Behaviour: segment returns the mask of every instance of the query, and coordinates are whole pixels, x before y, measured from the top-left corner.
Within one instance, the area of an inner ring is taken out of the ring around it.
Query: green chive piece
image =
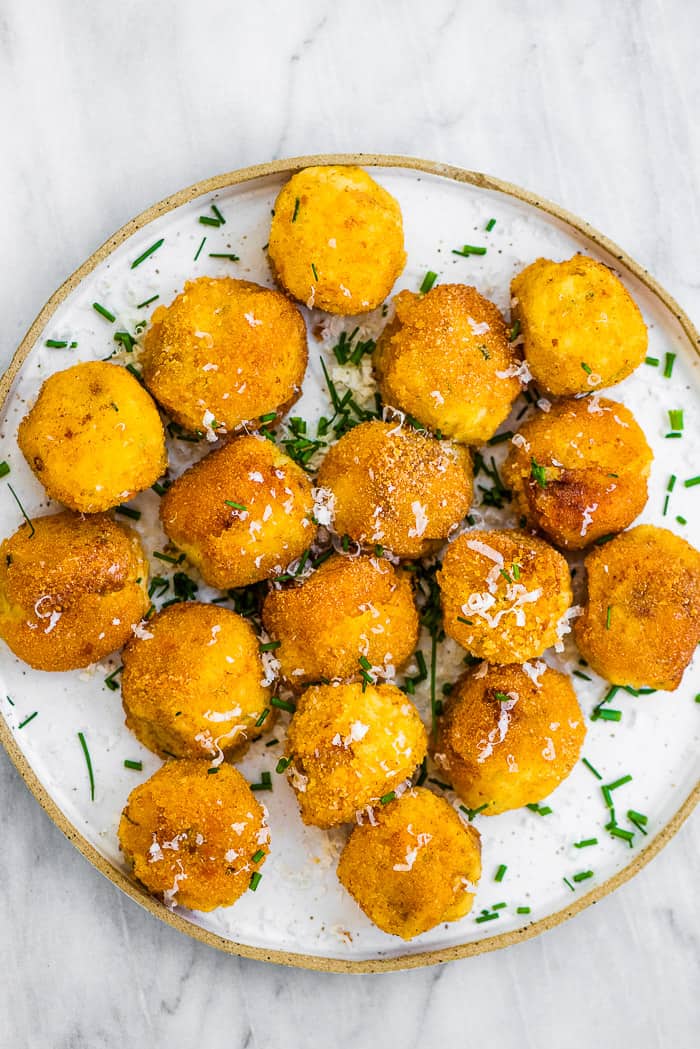
[[[77,733],[83,751],[87,767],[90,787],[90,796],[92,801],[94,802],[95,794],[95,786],[93,770],[91,759],[87,743],[84,735],[81,731]]]
[[[565,883],[572,892],[575,892],[575,888],[567,878],[563,878],[564,883]]]
[[[588,839],[584,839],[578,842],[574,843],[574,847],[578,849],[591,846],[598,844],[598,838],[590,838]]]
[[[216,204],[212,203],[210,206],[212,211],[219,222],[220,226],[227,222],[219,209]]]
[[[496,218],[490,218],[486,224],[485,229],[486,232],[491,232],[494,227],[495,227],[496,223]]]
[[[608,826],[609,832],[612,836],[619,838],[628,842],[631,847],[633,845],[634,833],[615,826]]]
[[[142,517],[141,511],[122,504],[115,508],[115,512],[133,520],[138,520]]]
[[[588,375],[592,374],[592,369],[587,363],[583,362],[581,362],[581,366],[584,371]]]
[[[502,882],[504,877],[507,870],[507,865],[501,864],[498,868],[494,877],[494,882]]]
[[[225,504],[226,505],[236,510],[241,511],[247,511],[247,507],[244,505],[231,500],[224,500]]]
[[[65,341],[51,339],[47,339],[44,344],[47,348],[66,348],[69,344]]]
[[[283,700],[275,696],[270,701],[271,706],[284,710],[289,713],[294,713],[296,709],[295,705],[291,702]]]
[[[619,722],[622,720],[622,711],[608,708],[605,708],[598,710],[597,715],[598,719]]]
[[[683,482],[684,487],[688,488],[700,485],[700,475],[692,478],[688,479]]]
[[[419,293],[425,294],[431,290],[435,283],[438,277],[438,273],[428,270],[420,286]]]
[[[318,275],[315,264],[311,262],[311,267],[315,281],[319,282],[318,281]]]
[[[209,775],[213,775],[218,774],[219,770],[219,766],[215,767],[213,766],[207,769],[207,774]]]
[[[664,367],[663,374],[665,378],[671,378],[676,357],[676,354],[668,352],[665,355],[665,363]]]
[[[265,856],[265,851],[262,849],[258,849],[253,855],[250,862],[256,863],[260,862]]]
[[[199,257],[207,239],[205,234],[200,243],[196,253],[194,257],[194,261],[197,261]]]
[[[521,331],[521,323],[519,319],[516,319],[512,325],[510,330],[509,337],[509,341],[513,342],[519,335]]]
[[[435,778],[428,778],[428,782],[433,783],[441,789],[447,791],[452,790],[452,786],[449,784]]]
[[[118,690],[119,686],[118,682],[116,680],[117,675],[121,673],[123,669],[123,666],[119,666],[113,671],[105,677],[104,682],[107,687],[111,690],[114,691]]]
[[[137,771],[142,771],[143,767],[142,761],[138,761],[127,759],[125,759],[123,764],[125,768]]]
[[[682,431],[684,428],[684,413],[682,409],[672,409],[668,411],[671,429],[675,431]]]
[[[471,809],[461,804],[460,803],[459,809],[465,813],[469,821],[473,820],[475,816],[484,810],[488,807],[488,802],[483,804],[477,808]]]
[[[667,514],[669,503],[669,497],[668,493],[665,497],[662,513],[663,516],[666,516]]]
[[[10,466],[5,460],[0,463],[0,478],[7,476],[10,472]]]
[[[681,525],[684,526],[688,524],[687,519],[681,516],[676,516],[676,522]]]
[[[137,259],[132,262],[130,268],[133,269],[138,266],[161,247],[164,242],[164,238],[161,238],[140,255]]]
[[[396,795],[395,791],[391,791],[384,795],[380,799],[380,804],[385,805],[396,799]]]
[[[574,875],[572,880],[576,883],[579,883],[590,878],[594,876],[594,872],[590,870],[586,870],[578,873]]]
[[[205,215],[198,218],[199,223],[207,226],[218,227],[222,224],[217,218],[213,218],[210,216]]]
[[[487,912],[480,915],[475,918],[475,923],[480,923],[498,918],[499,916],[498,912],[494,912],[490,913]]]
[[[585,758],[582,758],[582,762],[592,773],[598,780],[602,780],[603,778],[596,768]]]
[[[98,302],[93,302],[92,306],[95,311],[107,320],[112,323],[116,320],[116,316]]]
[[[270,713],[270,708],[265,707],[259,717],[255,723],[256,727],[261,727],[266,719]]]
[[[158,559],[170,564],[177,565],[183,562],[186,555],[182,554],[176,557],[157,551],[153,551],[153,556]]]
[[[281,757],[278,762],[275,770],[277,774],[282,774],[287,768],[291,762],[291,758]]]
[[[281,646],[281,641],[277,640],[263,643],[259,645],[259,651],[262,653],[274,651]]]
[[[262,878],[262,874],[256,870],[251,876],[249,887],[250,891],[256,892]]]
[[[145,308],[155,301],[160,297],[158,293],[147,300],[137,305],[137,309]]]
[[[472,255],[484,256],[487,252],[487,248],[481,246],[465,245],[460,249],[453,249],[451,253],[464,257]]]
[[[606,629],[610,631],[611,623],[612,606],[607,606],[606,619]]]
[[[660,362],[658,358],[649,356],[645,358],[645,364],[656,367],[658,366]]]
[[[25,521],[30,527],[30,533],[29,538],[33,537],[36,530],[31,520],[28,516],[13,487],[8,483],[8,487],[14,498],[20,510]]]
[[[537,803],[531,803],[526,805],[527,808],[532,811],[535,812],[541,816],[545,816],[552,813],[552,808],[548,806],[541,806]]]
[[[236,262],[240,260],[238,255],[231,253],[208,253],[208,257],[213,258],[218,258],[227,259]]]
[[[516,914],[530,914],[532,909],[528,906],[519,906],[516,910]]]
[[[300,203],[300,199],[295,197],[295,203],[293,213],[291,220],[292,223],[296,222],[298,214]]]
[[[592,681],[592,678],[581,671],[577,669],[573,670],[573,675],[578,677],[588,682]]]
[[[632,781],[633,777],[628,774],[607,785],[607,790],[610,791],[617,789],[622,786]]]
[[[533,457],[531,460],[531,476],[537,483],[540,488],[545,489],[547,485],[546,472],[545,467],[538,464]]]
[[[38,711],[35,711],[24,719],[18,726],[18,729],[22,729],[36,717],[38,716]]]

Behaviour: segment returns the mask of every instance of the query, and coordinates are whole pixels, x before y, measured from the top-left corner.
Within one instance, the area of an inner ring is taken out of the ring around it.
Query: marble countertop
[[[555,6],[540,0],[396,0],[384,2],[242,0],[123,0],[118,6],[99,0],[5,0],[0,7],[0,109],[4,134],[0,194],[4,201],[0,360],[3,367],[46,297],[112,232],[157,199],[210,174],[284,156],[327,151],[406,153],[481,170],[535,190],[590,221],[626,248],[700,321],[700,214],[695,188],[700,162],[700,83],[696,55],[700,8],[683,0],[564,0]],[[115,1049],[138,1044],[179,1048],[225,1041],[232,1049],[319,1045],[365,1049],[382,1036],[394,1045],[432,1047],[453,1039],[500,1049],[632,1045],[637,1049],[692,1049],[700,1026],[697,866],[700,823],[692,818],[654,862],[623,888],[563,926],[518,947],[433,969],[379,976],[324,976],[226,957],[165,927],[126,898],[77,853],[41,810],[1,752],[0,928],[6,961],[0,988],[0,1049]]]

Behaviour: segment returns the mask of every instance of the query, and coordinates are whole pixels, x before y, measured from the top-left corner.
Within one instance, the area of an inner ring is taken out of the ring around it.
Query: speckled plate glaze
[[[526,809],[476,821],[483,839],[483,874],[472,914],[455,923],[441,925],[407,944],[374,928],[336,881],[335,862],[345,834],[302,827],[286,777],[273,775],[275,789],[264,797],[270,811],[272,851],[257,893],[247,893],[234,907],[205,914],[166,909],[131,880],[119,852],[115,829],[129,791],[160,764],[125,728],[119,692],[105,687],[105,677],[120,664],[117,656],[85,672],[50,674],[33,671],[0,647],[0,737],[32,792],[62,830],[106,876],[158,917],[217,948],[247,956],[327,971],[377,971],[429,964],[504,946],[546,930],[596,900],[634,874],[667,842],[697,801],[700,658],[696,658],[676,693],[635,696],[621,691],[614,700],[623,715],[620,723],[588,719],[607,689],[606,683],[578,664],[576,651],[568,641],[564,654],[547,653],[553,665],[584,673],[573,679],[589,726],[583,753],[602,779],[582,763],[547,801],[552,813],[544,816]],[[227,274],[272,284],[266,253],[271,208],[280,186],[294,169],[317,163],[361,163],[399,200],[404,216],[408,264],[396,287],[416,289],[429,268],[442,279],[473,284],[508,313],[510,277],[540,255],[561,260],[580,250],[614,266],[642,309],[650,334],[649,354],[659,365],[646,365],[606,394],[624,402],[637,416],[655,453],[648,504],[640,520],[671,528],[698,545],[698,488],[683,485],[698,469],[700,369],[697,333],[677,305],[635,262],[586,224],[523,190],[485,176],[421,160],[396,157],[346,155],[289,159],[216,177],[176,194],[132,221],[92,256],[50,299],[25,337],[0,385],[1,408],[0,457],[11,465],[10,481],[30,516],[54,510],[16,447],[16,427],[46,376],[75,362],[107,357],[116,347],[114,331],[134,331],[155,306],[138,307],[154,296],[167,304],[190,277]],[[319,337],[320,314],[308,311],[310,365],[296,413],[312,420],[329,411],[319,360],[333,361],[331,348],[340,330],[354,328],[355,320],[328,323]],[[644,834],[632,825],[633,844],[609,836],[601,786],[631,774],[633,778],[614,793],[618,819],[630,808],[648,816]],[[132,502],[144,514],[138,525],[149,553],[165,543],[157,523],[158,496],[149,491]],[[266,749],[264,740],[252,747],[240,768],[251,782],[276,765],[283,743]],[[0,502],[0,535],[10,535],[22,521],[18,507],[7,488]],[[175,442],[169,451],[175,473],[209,448]],[[439,681],[456,678],[462,653],[446,647],[440,658]],[[669,409],[685,409],[683,439],[668,441]],[[93,802],[78,731],[87,739],[94,769],[95,795]],[[487,255],[462,258],[451,253],[465,241],[487,246]],[[217,228],[198,223],[215,202],[226,224]],[[514,523],[506,512],[478,515],[477,523]],[[130,264],[162,237],[163,245],[135,269]],[[359,320],[368,336],[379,330],[376,314]],[[75,349],[46,348],[46,339],[79,343]],[[91,307],[97,300],[117,318],[112,324]],[[124,759],[143,761],[142,773],[124,768]],[[578,850],[573,843],[596,837],[599,844]],[[212,258],[210,253],[236,253],[240,261]],[[335,380],[357,383],[357,375],[335,373]],[[508,867],[502,882],[493,880],[500,865]],[[526,402],[520,397],[505,430]],[[153,574],[164,574],[162,562],[152,561]],[[670,378],[663,375],[666,361],[674,360]],[[498,917],[476,921],[483,910]],[[216,596],[201,585],[200,598]],[[427,695],[416,698],[425,713]],[[273,734],[283,741],[283,724]],[[669,476],[678,478],[669,494]]]

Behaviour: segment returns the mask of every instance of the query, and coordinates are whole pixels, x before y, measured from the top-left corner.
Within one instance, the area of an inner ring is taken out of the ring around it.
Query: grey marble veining
[[[600,227],[633,254],[700,320],[698,172],[700,165],[698,41],[700,9],[688,0],[564,0],[556,5],[540,0],[355,0],[243,3],[238,0],[121,0],[0,0],[0,117],[3,133],[0,195],[4,201],[0,358],[3,366],[48,294],[111,232],[155,200],[206,175],[281,156],[324,151],[407,152],[485,171],[541,192]],[[700,833],[697,819],[690,822],[652,864],[618,892],[551,933],[515,948],[434,969],[374,977],[323,976],[229,958],[175,933],[124,897],[71,847],[34,802],[4,754],[0,754],[0,885],[0,926],[5,962],[0,988],[0,1049],[113,1049],[135,1045],[184,1047],[225,1043],[233,1049],[323,1046],[363,1049],[382,1041],[411,1048],[474,1043],[498,1049],[634,1045],[636,1049],[689,1049],[697,1043],[699,930],[696,879]]]

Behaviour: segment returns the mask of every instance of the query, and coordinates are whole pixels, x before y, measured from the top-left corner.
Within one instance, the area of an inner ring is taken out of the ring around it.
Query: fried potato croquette
[[[297,690],[314,681],[349,678],[357,675],[360,657],[372,665],[371,673],[376,678],[391,677],[409,658],[417,647],[419,624],[410,578],[396,571],[387,560],[367,557],[347,557],[337,554],[326,561],[299,586],[271,591],[263,603],[262,618],[265,630],[281,644],[275,652],[282,674],[289,685]]]
[[[521,425],[502,470],[503,481],[513,491],[518,509],[529,525],[542,531],[557,545],[570,550],[582,549],[603,536],[623,530],[640,514],[648,500],[647,486],[653,455],[644,435],[630,411],[621,404],[603,398],[564,400],[553,404],[549,412],[539,414]]]
[[[144,381],[154,396],[176,422],[190,431],[224,434],[271,413],[284,414],[299,396],[308,356],[305,324],[299,311],[282,293],[251,282],[229,278],[202,277],[189,282],[169,306],[156,309],[145,337],[142,359]]]
[[[516,665],[479,668],[464,675],[451,693],[443,716],[439,721],[433,758],[449,777],[456,793],[470,809],[483,809],[484,815],[494,815],[540,801],[551,793],[571,772],[578,759],[586,732],[583,715],[569,677],[540,663],[526,668]]]
[[[441,593],[445,631],[468,650],[471,655],[499,664],[521,663],[538,656],[559,640],[560,623],[572,601],[569,569],[564,557],[542,540],[515,530],[498,531],[471,531],[463,534],[450,544],[437,577]]]
[[[394,300],[396,314],[378,340],[373,361],[383,401],[408,413],[432,430],[465,444],[479,444],[488,440],[507,416],[522,386],[517,376],[521,361],[509,341],[505,323],[497,307],[472,287],[456,284],[439,285],[424,295],[402,290]]]
[[[127,726],[146,747],[163,757],[218,758],[238,753],[271,726],[269,703],[271,692],[261,658],[257,636],[249,623],[236,613],[216,605],[187,602],[171,606],[153,616],[123,650],[122,696]],[[267,708],[268,713],[261,728],[256,723]]]
[[[37,401],[21,422],[18,431],[18,444],[32,470],[50,497],[77,511],[92,513],[103,511],[127,501],[139,492],[148,488],[164,473],[167,466],[164,430],[157,409],[150,396],[125,368],[99,361],[78,364],[48,377],[42,385]]]
[[[570,396],[614,385],[632,373],[644,361],[648,341],[647,330],[639,309],[619,278],[604,264],[583,255],[576,255],[568,261],[558,262],[540,258],[515,277],[511,284],[513,299],[512,316],[521,326],[526,361],[536,383],[555,396]]]
[[[168,762],[146,781],[132,791],[121,817],[118,834],[121,848],[137,879],[170,908],[177,906],[193,910],[208,911],[233,904],[250,887],[252,875],[260,869],[270,850],[265,808],[258,803],[247,782],[235,768],[226,763],[214,768],[208,761],[188,759]]]
[[[574,623],[575,639],[582,655],[596,672],[613,684],[673,691],[677,688],[700,640],[700,553],[682,538],[665,529],[641,524],[589,553],[585,562],[588,592],[582,616]]]
[[[67,511],[37,518],[22,526],[0,546],[0,635],[15,655],[37,670],[62,671],[86,667],[123,646],[148,609],[148,564],[137,535],[103,513],[85,517]]]
[[[398,688],[389,684],[358,683],[319,685],[308,688],[301,696],[287,734],[286,755],[289,761],[287,775],[296,794],[303,822],[325,828],[354,821],[357,813],[369,806],[375,806],[409,777],[425,756],[427,745],[426,731],[416,709]]]
[[[372,549],[378,544],[405,558],[421,557],[437,548],[469,511],[473,495],[471,459],[466,449],[416,432],[408,426],[371,421],[358,425],[331,447],[321,465],[317,483],[332,491],[335,498],[334,528],[339,535],[346,535],[366,549]]]
[[[383,931],[409,940],[443,922],[458,920],[471,910],[475,889],[481,875],[481,849],[479,832],[472,826],[464,823],[446,800],[423,788],[414,788],[375,812],[373,821],[355,827],[341,855],[338,866],[338,878],[370,920]]]
[[[294,298],[306,304],[333,314],[353,315],[373,310],[387,297],[406,262],[401,211],[396,200],[361,168],[349,166],[309,167],[293,175],[280,192],[275,203],[269,239],[269,258],[277,279]]]
[[[221,589],[241,587],[280,574],[311,545],[318,530],[313,518],[314,501],[311,484],[303,470],[265,438],[241,435],[188,469],[177,479],[161,501],[160,516],[165,533],[199,570],[208,584]]]

